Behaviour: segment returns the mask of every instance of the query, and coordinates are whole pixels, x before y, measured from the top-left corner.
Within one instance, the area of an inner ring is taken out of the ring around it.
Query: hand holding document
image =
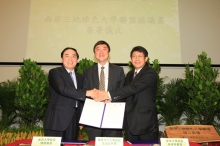
[[[94,100],[86,98],[82,113],[80,119],[79,123],[82,124],[100,128],[107,128],[122,129],[123,121],[124,117],[125,103],[123,102],[117,102],[109,103],[105,104],[104,102],[95,102]]]

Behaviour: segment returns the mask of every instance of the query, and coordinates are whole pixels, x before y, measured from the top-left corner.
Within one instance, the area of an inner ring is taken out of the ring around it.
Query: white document
[[[82,124],[100,128],[107,128],[118,129],[122,129],[123,121],[124,118],[125,102],[114,102],[105,104],[104,102],[95,102],[94,100],[86,98],[85,102],[80,119],[79,123]]]

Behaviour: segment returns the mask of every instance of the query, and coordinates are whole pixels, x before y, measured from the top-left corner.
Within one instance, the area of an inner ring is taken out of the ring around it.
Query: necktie
[[[99,86],[99,90],[105,91],[105,80],[104,69],[103,71],[104,67],[101,67],[100,79]]]
[[[75,87],[76,87],[75,84],[74,79],[72,73],[73,72],[69,72],[71,78]],[[78,104],[76,100],[76,107],[78,107]]]
[[[137,70],[134,74],[133,79],[134,79],[137,74]]]
[[[74,84],[75,87],[75,85],[74,79],[72,73],[73,72],[69,72],[71,78]]]

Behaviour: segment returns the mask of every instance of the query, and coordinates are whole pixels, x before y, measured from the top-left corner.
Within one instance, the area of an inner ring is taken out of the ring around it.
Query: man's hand
[[[93,90],[87,90],[86,92],[86,96],[93,98],[93,99],[96,98],[99,91],[100,90],[98,90],[94,88]]]
[[[100,91],[100,89],[97,93],[97,96],[93,98],[95,101],[102,101],[109,100],[108,93],[109,92],[104,91]]]

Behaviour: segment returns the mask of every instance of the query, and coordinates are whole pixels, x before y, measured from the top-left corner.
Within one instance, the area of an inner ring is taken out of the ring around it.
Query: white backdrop
[[[61,58],[59,58],[61,50],[67,47],[73,47],[77,49],[82,59],[83,58],[94,59],[93,52],[93,47],[96,42],[100,40],[104,40],[109,43],[111,50],[110,62],[115,63],[128,63],[129,59],[130,50],[134,47],[139,45],[145,47],[150,53],[151,60],[160,58],[160,63],[181,63],[181,54],[180,43],[179,24],[178,1],[174,0],[45,0],[31,0],[29,24],[27,44],[26,54],[26,58],[31,58],[39,62],[59,62]]]

